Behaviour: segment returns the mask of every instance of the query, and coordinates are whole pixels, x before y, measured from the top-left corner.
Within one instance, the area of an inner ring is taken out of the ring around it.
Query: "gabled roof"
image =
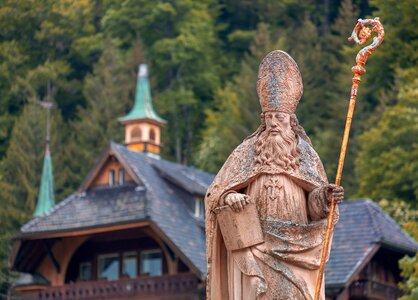
[[[326,267],[325,275],[327,287],[341,287],[350,283],[350,280],[363,264],[367,262],[378,248],[383,247],[397,250],[405,254],[412,254],[418,251],[418,243],[411,238],[403,229],[379,207],[373,201],[366,199],[367,200],[347,201],[339,206],[340,218],[336,226],[333,239],[330,258]]]
[[[201,220],[197,220],[185,204],[184,197],[193,197],[192,193],[203,197],[207,188],[213,179],[213,175],[203,172],[191,167],[183,166],[166,161],[153,158],[141,152],[130,151],[127,147],[118,144],[112,143],[104,155],[114,155],[127,170],[135,175],[136,184],[122,186],[90,188],[81,193],[75,193],[58,204],[46,215],[33,219],[22,227],[20,237],[41,235],[47,232],[64,232],[77,229],[101,227],[116,224],[135,222],[146,220],[152,222],[154,228],[166,237],[193,265],[203,278],[206,274],[205,235]],[[162,176],[163,171],[167,173],[176,172],[180,183],[171,181],[166,176]],[[101,158],[101,164],[105,163],[107,159]],[[100,170],[100,165],[96,165],[96,169]],[[181,185],[187,182],[187,186]],[[165,170],[165,166],[170,169]]]

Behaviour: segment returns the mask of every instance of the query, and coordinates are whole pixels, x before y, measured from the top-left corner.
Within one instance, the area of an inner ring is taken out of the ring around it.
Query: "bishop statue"
[[[328,183],[322,163],[304,130],[299,124],[295,112],[303,92],[302,78],[296,63],[286,52],[276,50],[268,54],[260,64],[258,75],[257,90],[262,111],[261,116],[261,126],[235,149],[226,161],[208,190],[205,200],[208,269],[207,292],[207,300],[310,300],[314,297],[316,281],[327,224],[327,217],[332,196],[337,204],[342,201],[344,195],[343,188]],[[339,211],[335,212],[333,222],[337,222]],[[320,299],[325,299],[323,284]]]

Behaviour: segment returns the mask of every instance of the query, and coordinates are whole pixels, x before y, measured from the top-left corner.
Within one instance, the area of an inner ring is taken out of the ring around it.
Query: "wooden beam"
[[[43,243],[44,250],[46,251],[47,255],[51,261],[54,267],[58,274],[59,272],[60,274],[60,268],[61,270],[59,263],[53,253],[47,240],[44,240]]]
[[[65,237],[73,237],[77,236],[90,235],[98,233],[109,232],[127,229],[132,228],[137,228],[147,226],[151,223],[148,221],[139,221],[139,222],[123,224],[105,226],[103,227],[80,229],[72,231],[62,232],[54,232],[37,234],[29,235],[31,234],[26,235],[22,235],[17,239],[24,240],[34,240],[50,238]]]

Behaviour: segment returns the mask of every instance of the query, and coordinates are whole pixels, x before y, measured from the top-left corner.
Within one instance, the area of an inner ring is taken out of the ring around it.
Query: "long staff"
[[[372,44],[360,50],[356,57],[356,65],[352,69],[353,75],[352,82],[351,95],[348,110],[343,138],[335,182],[336,186],[340,186],[342,173],[350,131],[357,95],[359,85],[361,81],[361,77],[366,71],[363,67],[371,53],[377,49],[384,39],[384,29],[378,17],[373,19],[359,19],[353,31],[351,36],[348,40],[352,42],[353,41],[362,46],[371,36],[372,32],[377,33],[377,36],[373,38]],[[315,296],[314,300],[319,300],[319,298],[327,256],[329,248],[330,236],[333,229],[333,222],[335,207],[335,201],[333,196],[332,198],[330,208],[330,212],[328,217],[327,228],[321,258],[319,271],[316,283]],[[357,34],[360,28],[359,37]],[[370,30],[369,26],[373,26]]]

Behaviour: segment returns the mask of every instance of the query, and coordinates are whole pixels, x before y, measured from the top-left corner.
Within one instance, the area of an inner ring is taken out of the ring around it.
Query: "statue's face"
[[[286,131],[290,129],[290,114],[285,113],[281,112],[276,112],[272,111],[274,112],[266,112],[265,115],[266,130],[272,134],[275,135],[279,133],[279,131],[283,130]]]

